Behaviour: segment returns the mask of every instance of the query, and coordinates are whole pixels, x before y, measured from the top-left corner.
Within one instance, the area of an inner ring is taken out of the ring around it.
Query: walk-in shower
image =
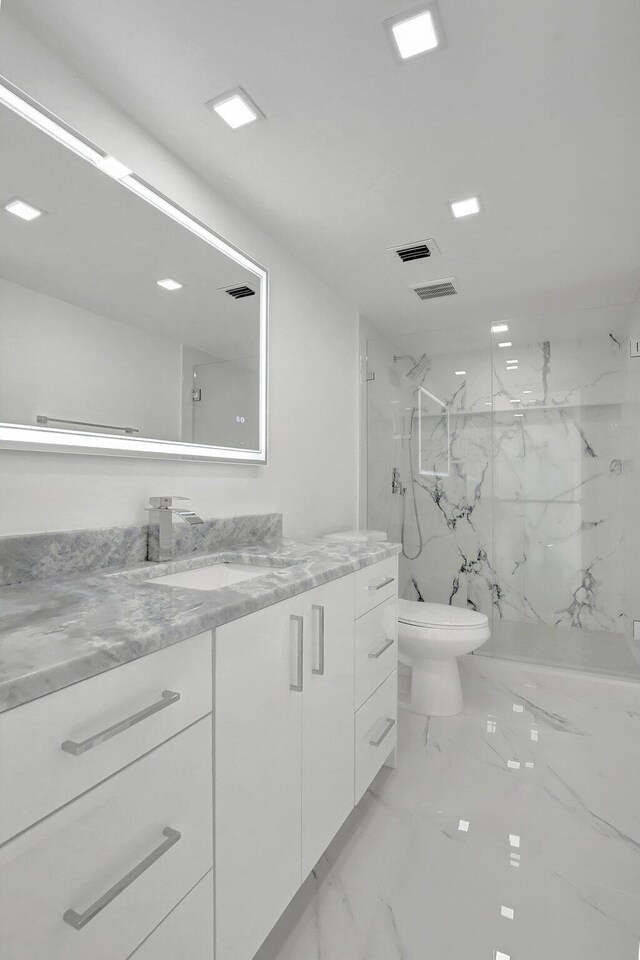
[[[636,427],[640,406],[640,359],[629,357],[630,307],[588,309],[571,315],[509,321],[508,348],[498,346],[507,338],[490,332],[490,323],[405,337],[371,337],[367,344],[368,368],[376,377],[367,384],[367,525],[402,543],[401,592],[405,597],[471,607],[491,616],[493,637],[478,653],[622,676],[640,677],[640,643],[633,638],[640,616],[634,580],[640,544],[640,437]],[[392,494],[392,469],[400,471],[402,496]]]

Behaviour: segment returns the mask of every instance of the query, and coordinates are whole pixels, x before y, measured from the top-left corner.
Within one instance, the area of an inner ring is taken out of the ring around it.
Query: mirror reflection
[[[239,450],[259,449],[261,339],[260,334],[260,277],[220,252],[16,114],[0,108],[0,139],[3,145],[0,167],[0,420],[6,423],[36,425],[66,430],[209,445]]]

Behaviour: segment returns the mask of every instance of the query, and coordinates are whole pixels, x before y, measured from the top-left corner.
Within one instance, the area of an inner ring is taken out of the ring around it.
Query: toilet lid
[[[482,613],[466,608],[437,603],[414,601],[399,599],[398,604],[398,620],[403,623],[421,626],[467,628],[475,628],[487,625],[488,617]]]

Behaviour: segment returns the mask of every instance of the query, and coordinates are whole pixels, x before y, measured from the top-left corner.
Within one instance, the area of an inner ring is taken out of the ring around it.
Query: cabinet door
[[[354,759],[354,576],[348,575],[305,594],[305,647],[303,713],[302,780],[302,878],[306,877],[327,847],[353,807]]]
[[[301,883],[301,738],[302,690],[297,690],[301,663],[298,642],[302,623],[295,618],[302,607],[301,598],[293,598],[217,628],[215,642],[215,832],[216,956],[224,960],[250,960]]]

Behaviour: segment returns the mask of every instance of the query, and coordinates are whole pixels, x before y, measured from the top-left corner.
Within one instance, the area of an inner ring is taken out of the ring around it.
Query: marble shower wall
[[[517,345],[518,369],[509,371],[502,356],[494,356],[494,527],[493,564],[495,569],[493,647],[495,653],[626,675],[640,673],[640,658],[632,637],[632,620],[638,616],[630,557],[637,541],[633,511],[628,516],[624,501],[637,502],[637,431],[634,424],[639,370],[629,358],[628,331],[614,329],[591,337],[564,339],[560,336]]]
[[[457,330],[454,349],[438,342],[434,334],[403,339],[393,345],[381,338],[368,342],[368,368],[377,375],[369,384],[368,417],[368,526],[383,529],[395,540],[401,539],[403,497],[390,495],[392,467],[399,467],[406,491],[405,502],[406,551],[411,557],[417,553],[419,544],[410,488],[409,446],[414,470],[416,501],[425,547],[417,559],[400,558],[401,595],[411,599],[424,599],[464,606],[471,605],[490,613],[493,577],[489,558],[492,530],[491,490],[492,481],[491,354],[489,332]],[[415,381],[406,376],[413,366],[410,360],[393,361],[393,354],[409,353],[417,361],[424,352],[429,359],[428,370]]]
[[[559,334],[537,340],[512,331],[513,349],[492,348],[488,329],[481,341],[477,332],[456,331],[456,352],[444,350],[432,334],[389,343],[382,338],[368,341],[369,367],[377,376],[369,385],[368,490],[369,526],[384,529],[392,539],[401,539],[402,497],[390,495],[391,467],[399,466],[405,486],[409,487],[409,424],[417,504],[425,545],[421,556],[411,561],[401,556],[401,595],[476,608],[492,618],[492,638],[481,653],[622,675],[640,675],[640,646],[632,639],[634,619],[640,619],[636,582],[640,522],[635,518],[640,500],[640,430],[640,360],[629,359],[629,332],[625,326],[579,338]],[[429,357],[429,368],[417,382],[407,378],[411,360],[393,361],[393,352]],[[408,555],[415,556],[419,544],[409,491],[405,499]],[[415,410],[420,384],[443,405],[423,394],[422,417]],[[508,359],[518,359],[517,369],[506,369]]]

